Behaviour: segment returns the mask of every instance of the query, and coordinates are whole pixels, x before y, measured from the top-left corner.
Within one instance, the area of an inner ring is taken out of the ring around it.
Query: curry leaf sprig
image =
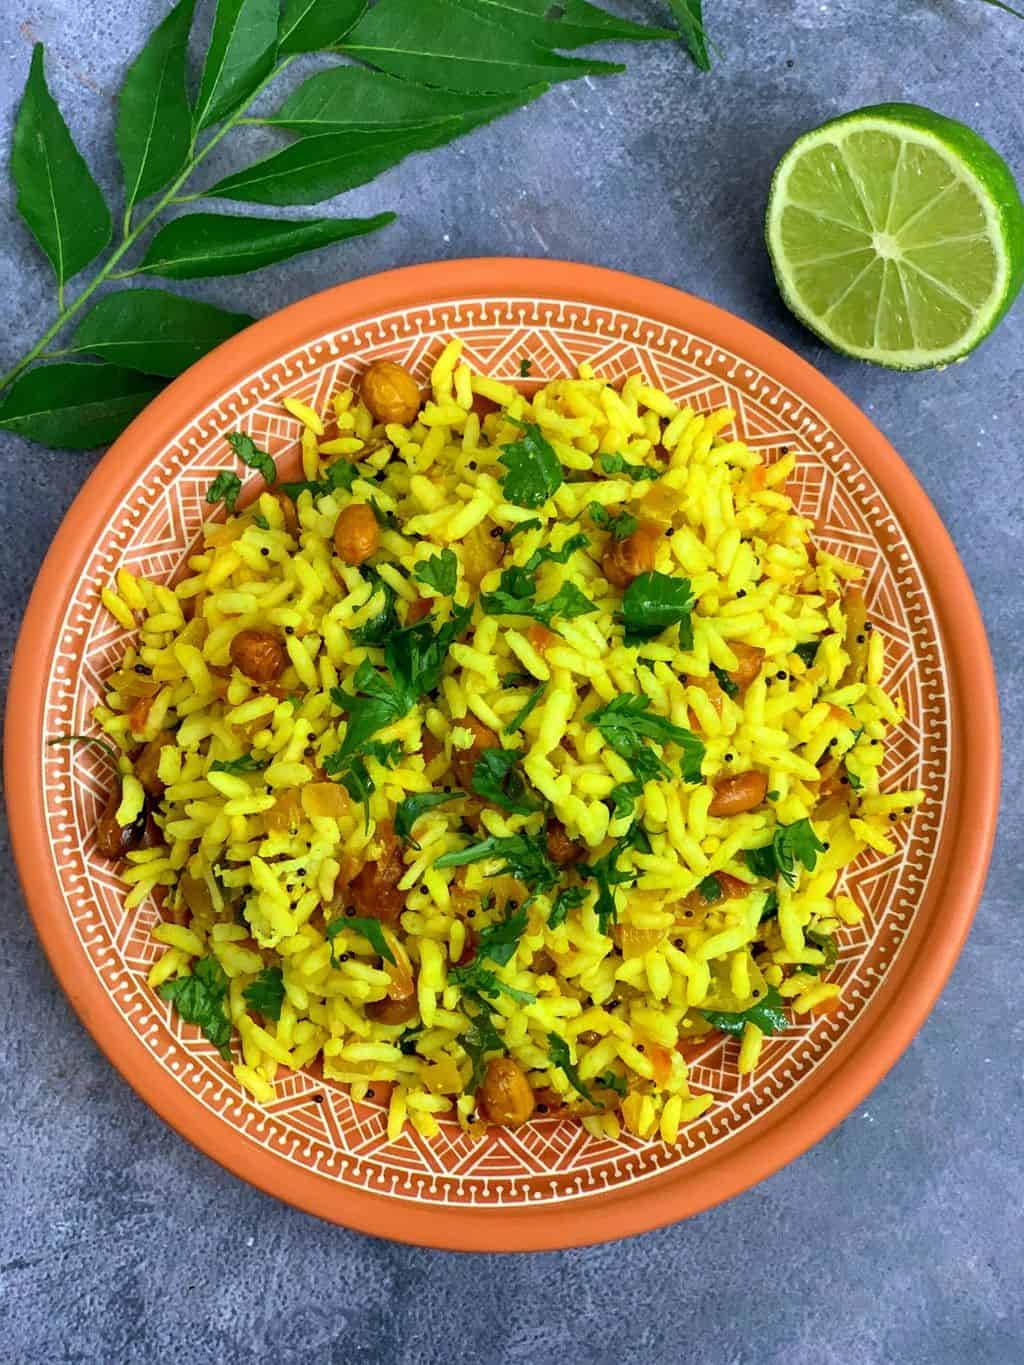
[[[245,273],[383,228],[395,219],[390,211],[370,217],[273,218],[180,209],[200,198],[284,207],[317,204],[365,183],[413,153],[431,150],[538,98],[559,81],[621,72],[623,66],[558,52],[605,40],[671,39],[679,33],[623,20],[584,0],[552,7],[543,0],[379,0],[371,7],[363,0],[217,0],[195,89],[188,69],[196,0],[177,0],[126,70],[118,93],[115,140],[124,185],[116,218],[47,86],[43,46],[37,43],[14,129],[10,164],[19,214],[55,271],[55,315],[29,351],[0,378],[0,428],[49,445],[81,450],[108,443],[175,376],[254,319],[155,287],[96,292],[115,280],[192,280]],[[290,139],[286,146],[209,184],[197,184],[197,173],[228,133],[250,124],[261,124]],[[309,77],[272,112],[249,116],[253,103],[301,53],[334,53],[336,64]],[[94,272],[71,299],[67,288],[91,266]]]

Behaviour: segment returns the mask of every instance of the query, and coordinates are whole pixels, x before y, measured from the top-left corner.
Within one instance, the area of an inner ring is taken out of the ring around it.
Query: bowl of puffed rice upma
[[[969,893],[929,969],[917,918],[949,871],[951,780],[960,755],[953,717],[958,674],[932,598],[937,557],[968,635],[981,631],[961,572],[923,495],[871,426],[801,362],[740,323],[668,290],[581,268],[588,308],[509,301],[492,285],[472,305],[430,302],[425,270],[384,277],[383,297],[405,298],[413,275],[429,302],[389,327],[362,286],[345,286],[286,313],[271,357],[267,322],[222,349],[159,399],[149,444],[89,532],[91,560],[57,628],[73,631],[48,659],[34,766],[48,775],[49,854],[70,911],[55,962],[82,953],[75,990],[104,996],[132,1047],[114,1059],[168,1113],[226,1164],[306,1207],[370,1230],[453,1246],[505,1246],[488,1224],[502,1210],[522,1220],[509,1245],[560,1245],[649,1227],[725,1196],[803,1148],[848,1109],[905,1045],[948,971],[972,910]],[[978,799],[970,874],[981,888],[988,786]],[[873,1051],[865,1043],[885,1007],[897,1021]],[[985,656],[974,702],[988,725]],[[899,519],[908,507],[922,519],[910,536]],[[135,427],[117,445],[140,450]]]

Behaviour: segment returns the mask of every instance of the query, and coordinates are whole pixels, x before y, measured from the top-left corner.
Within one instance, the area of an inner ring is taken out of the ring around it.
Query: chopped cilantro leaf
[[[537,518],[528,518],[501,532],[501,538],[506,544],[511,543],[515,536],[528,531],[536,529],[543,529],[544,522]]]
[[[371,497],[367,500],[381,529],[394,530],[400,530],[400,523],[395,513],[380,506],[375,498]]]
[[[625,629],[624,640],[625,645],[637,645],[653,639],[673,625],[679,625],[681,649],[692,648],[692,631],[691,616],[694,600],[689,580],[653,571],[639,575],[627,588],[622,598],[622,612]]]
[[[808,668],[814,664],[820,645],[820,641],[811,641],[797,645],[793,652],[798,655]]]
[[[521,422],[522,432],[518,439],[501,448],[498,458],[509,471],[503,481],[503,492],[508,501],[517,505],[530,508],[540,508],[561,486],[564,480],[561,466],[557,456],[537,425]]]
[[[334,961],[333,940],[345,929],[352,930],[367,940],[376,954],[394,965],[396,960],[392,951],[385,938],[380,920],[371,917],[341,916],[328,923],[326,930],[326,938],[332,945],[332,961]]]
[[[380,579],[363,605],[368,605],[379,593],[383,593],[383,601],[380,612],[352,631],[352,639],[358,645],[383,647],[400,625],[396,609],[397,595],[391,585]],[[367,572],[365,565],[363,571]]]
[[[856,792],[863,790],[864,784],[862,779],[850,769],[848,765],[844,765],[847,779],[852,790]]]
[[[342,457],[327,467],[324,478],[315,482],[306,480],[282,483],[279,488],[295,502],[299,495],[302,491],[309,491],[314,499],[338,490],[350,492],[359,472],[355,464]]]
[[[527,927],[528,921],[528,911],[524,908],[487,927],[481,931],[474,960],[487,958],[499,965],[504,966],[511,960]]]
[[[598,728],[609,746],[632,767],[636,779],[642,783],[660,777],[669,777],[672,771],[647,741],[678,744],[683,749],[682,774],[685,782],[699,782],[705,750],[703,743],[688,729],[674,724],[663,717],[649,714],[650,699],[642,694],[629,693],[618,696],[605,706],[589,714],[586,719]]]
[[[449,982],[458,986],[463,993],[476,998],[479,1004],[486,1006],[483,997],[495,999],[504,994],[518,1003],[533,1003],[536,999],[535,995],[511,986],[500,979],[497,974],[483,966],[479,956],[466,966],[452,968],[448,974]]]
[[[517,672],[512,671],[501,676],[500,682],[503,689],[508,689],[529,683],[533,683],[537,680],[530,673],[521,671]]]
[[[722,691],[730,698],[735,698],[739,693],[739,687],[731,678],[727,672],[716,664],[712,663],[710,667]]]
[[[417,565],[414,571],[414,577],[420,582],[434,589],[441,595],[450,597],[455,593],[458,580],[458,560],[454,552],[449,548],[445,548],[440,553]]]
[[[211,505],[223,500],[229,513],[235,513],[237,502],[242,490],[242,482],[238,475],[231,471],[224,470],[220,472],[208,487],[206,495],[206,502]]]
[[[486,1055],[495,1053],[504,1054],[506,1050],[503,1040],[494,1027],[490,1013],[486,1006],[472,1020],[467,1031],[460,1036],[460,1041],[471,1062],[471,1070],[466,1090],[473,1091],[478,1089],[482,1082],[486,1068]]]
[[[614,892],[615,887],[634,883],[638,873],[619,868],[618,861],[629,849],[636,848],[650,852],[650,845],[646,833],[640,823],[634,823],[628,832],[605,854],[594,864],[581,864],[578,870],[581,877],[595,879],[598,884],[598,894],[595,907],[601,933],[607,934],[609,925],[617,920],[617,909]]]
[[[479,600],[483,611],[490,615],[519,615],[529,617],[547,626],[556,618],[568,620],[595,612],[597,608],[574,584],[564,583],[551,598],[539,602],[528,596],[523,597],[500,591],[482,594]]]
[[[228,980],[223,968],[214,956],[206,956],[197,961],[191,974],[164,982],[157,989],[157,993],[162,999],[171,1003],[186,1022],[198,1025],[208,1040],[216,1046],[224,1059],[230,1062],[231,1056],[229,1044],[231,1033],[231,1022],[227,1007]]]
[[[838,958],[838,946],[833,935],[812,930],[805,930],[805,939],[823,952],[825,957],[824,970],[828,971],[834,966]]]
[[[632,816],[635,810],[635,803],[643,793],[643,784],[637,780],[617,784],[609,794],[613,809],[612,814],[615,819]]]
[[[638,518],[630,513],[622,512],[615,514],[610,513],[604,506],[596,502],[591,502],[588,506],[587,510],[594,524],[601,529],[610,532],[615,540],[624,540],[635,532],[639,524]]]
[[[721,885],[716,876],[712,875],[703,879],[698,885],[697,889],[706,903],[711,904],[715,903],[722,899],[723,894]]]
[[[243,996],[251,1007],[258,1010],[266,1017],[279,1022],[284,997],[283,976],[282,969],[277,966],[263,970],[250,985],[244,989]]]
[[[259,772],[269,766],[270,759],[260,759],[251,753],[229,760],[216,760],[211,763],[209,771],[214,772],[221,772],[231,775],[238,775]]]
[[[533,691],[528,700],[504,728],[503,733],[509,735],[516,733],[521,729],[530,715],[545,695],[547,685],[541,682]],[[531,675],[524,675],[528,680],[532,681]]]
[[[779,906],[778,897],[776,892],[773,890],[766,895],[764,904],[759,917],[759,923],[763,923],[777,915]]]
[[[808,872],[814,870],[819,852],[823,851],[824,846],[818,839],[809,819],[805,818],[790,825],[781,824],[776,827],[771,846],[745,851],[744,857],[750,871],[757,876],[771,879],[780,874],[790,887],[795,886],[797,881],[796,865],[798,860]]]
[[[271,456],[257,447],[249,435],[238,432],[228,434],[226,438],[239,460],[244,464],[260,473],[268,486],[273,485],[277,477],[277,468]]]
[[[576,1065],[572,1062],[570,1049],[565,1040],[555,1033],[548,1033],[547,1038],[552,1066],[561,1069],[572,1086],[582,1097],[590,1103],[594,1103],[593,1096],[580,1077]]]
[[[784,1011],[782,998],[774,987],[769,987],[763,999],[744,1011],[735,1013],[706,1010],[699,1011],[712,1027],[741,1038],[746,1023],[752,1023],[768,1036],[783,1031],[789,1026],[789,1020]]]
[[[439,857],[433,866],[441,869],[466,865],[487,859],[504,859],[504,864],[494,875],[510,875],[526,885],[532,893],[543,893],[558,882],[558,871],[548,857],[545,838],[521,833],[510,836],[490,836],[481,841],[460,850],[453,850]]]
[[[261,513],[252,513],[252,519],[254,524],[263,530],[269,530],[269,522]]]
[[[613,1071],[609,1070],[594,1079],[593,1084],[596,1089],[612,1090],[621,1097],[625,1097],[628,1092],[628,1085],[625,1077],[618,1076]]]
[[[600,467],[605,474],[612,475],[623,475],[634,481],[654,481],[660,478],[663,471],[642,465],[630,464],[622,454],[605,454],[600,457]]]
[[[559,927],[566,922],[570,910],[578,908],[586,902],[591,893],[585,886],[573,886],[562,889],[556,897],[547,921],[548,927],[552,929]]]
[[[494,748],[483,750],[475,764],[471,779],[472,790],[478,795],[509,813],[529,814],[541,808],[541,803],[529,794],[525,781],[518,767],[522,751]]]
[[[424,1026],[420,1023],[406,1028],[396,1041],[402,1055],[408,1056],[416,1054],[418,1041],[424,1030]]]
[[[397,804],[394,820],[395,833],[413,848],[419,851],[420,845],[411,832],[417,820],[427,811],[463,796],[461,791],[443,792],[433,791],[409,795]]]

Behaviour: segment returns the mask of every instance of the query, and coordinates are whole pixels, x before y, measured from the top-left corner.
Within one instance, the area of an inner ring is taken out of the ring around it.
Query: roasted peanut
[[[121,859],[131,850],[140,846],[146,834],[147,813],[145,808],[131,825],[125,826],[118,825],[116,814],[121,802],[121,793],[118,787],[110,797],[97,823],[96,832],[96,850],[102,856],[113,859]]]
[[[470,788],[476,762],[485,749],[501,748],[500,738],[495,733],[470,713],[456,723],[461,727],[467,729],[473,734],[473,742],[470,748],[452,751],[452,767],[458,784],[466,789]]]
[[[406,625],[414,625],[431,613],[433,603],[431,598],[418,597],[408,606],[406,618]]]
[[[342,510],[336,523],[333,535],[334,546],[339,557],[346,563],[352,565],[362,565],[380,546],[380,531],[373,509],[367,504],[353,503]]]
[[[362,380],[361,395],[366,407],[377,422],[407,424],[414,422],[420,406],[420,395],[418,387],[411,374],[400,365],[386,361],[379,361],[370,366]]]
[[[397,886],[405,870],[401,845],[390,822],[380,822],[373,841],[381,851],[375,860],[367,862],[351,882],[348,889],[349,898],[360,916],[375,918],[390,923],[397,921],[405,906],[404,896]]]
[[[730,647],[737,658],[737,668],[729,673],[729,678],[736,686],[742,690],[749,686],[755,679],[760,671],[764,661],[765,653],[763,649],[747,645],[737,641],[730,641]]]
[[[584,855],[584,850],[576,843],[570,839],[564,825],[558,820],[553,818],[548,821],[546,829],[546,842],[548,856],[553,863],[559,866],[566,866],[578,862]]]
[[[134,773],[149,796],[160,797],[165,788],[158,775],[158,768],[161,750],[166,746],[174,743],[174,735],[165,731],[147,743],[133,763]]]
[[[541,624],[537,623],[528,628],[526,634],[529,642],[537,652],[543,655],[547,649],[560,642],[560,638],[557,634]]]
[[[416,1017],[418,1010],[418,1003],[415,994],[399,999],[386,998],[365,1004],[366,1015],[377,1022],[390,1025],[405,1023]]]
[[[244,629],[231,640],[229,652],[232,663],[244,674],[256,683],[267,684],[276,682],[287,666],[287,654],[283,643],[278,635],[270,631],[255,629]]]
[[[661,528],[649,522],[641,526],[629,536],[620,541],[612,538],[607,545],[602,560],[602,571],[606,579],[614,586],[624,589],[642,574],[654,570],[657,544],[662,534]]]
[[[493,1059],[488,1063],[483,1083],[478,1096],[478,1103],[485,1116],[493,1123],[505,1126],[516,1127],[528,1121],[534,1112],[535,1103],[533,1092],[521,1067],[510,1058],[500,1057]]]
[[[292,498],[282,492],[277,492],[272,494],[281,509],[285,532],[291,536],[297,538],[299,533],[299,523],[296,506]]]
[[[746,812],[754,809],[764,801],[768,787],[767,774],[750,771],[721,779],[714,784],[715,795],[708,809],[710,816],[725,817]]]

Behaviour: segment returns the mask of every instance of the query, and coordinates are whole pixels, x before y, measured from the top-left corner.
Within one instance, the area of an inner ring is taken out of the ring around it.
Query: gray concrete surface
[[[959,967],[921,1035],[865,1105],[801,1160],[740,1198],[691,1222],[616,1245],[550,1256],[456,1257],[368,1239],[295,1212],[252,1190],[191,1149],[140,1104],[94,1047],[55,984],[29,922],[4,843],[0,895],[0,1163],[0,1362],[345,1362],[567,1365],[692,1362],[708,1365],[1014,1365],[1024,1359],[1020,961],[1024,956],[1019,809],[1022,801],[1022,455],[1024,304],[969,363],[948,373],[906,378],[863,367],[822,350],[780,307],[760,242],[760,220],[772,164],[797,133],[840,111],[885,98],[917,100],[976,125],[1024,176],[1024,24],[977,0],[706,0],[705,9],[724,59],[704,78],[671,45],[629,50],[627,76],[559,87],[537,105],[447,149],[409,162],[346,198],[345,212],[399,211],[401,221],[384,234],[251,277],[205,283],[197,292],[225,307],[269,312],[331,282],[406,263],[481,254],[540,254],[623,267],[699,293],[765,327],[818,365],[874,418],[914,468],[945,519],[977,590],[1000,675],[1005,733],[1004,819],[985,898]],[[104,186],[115,188],[111,104],[124,64],[166,7],[164,0],[4,0],[0,7],[0,145],[5,151],[34,36],[47,42],[51,84]],[[49,453],[1,438],[0,641],[5,669],[31,584],[53,533],[96,456]],[[52,308],[51,278],[16,217],[6,181],[0,189],[0,370],[26,349]],[[222,164],[234,167],[264,137],[252,133],[224,148]],[[621,0],[620,12],[655,17],[657,0]]]

